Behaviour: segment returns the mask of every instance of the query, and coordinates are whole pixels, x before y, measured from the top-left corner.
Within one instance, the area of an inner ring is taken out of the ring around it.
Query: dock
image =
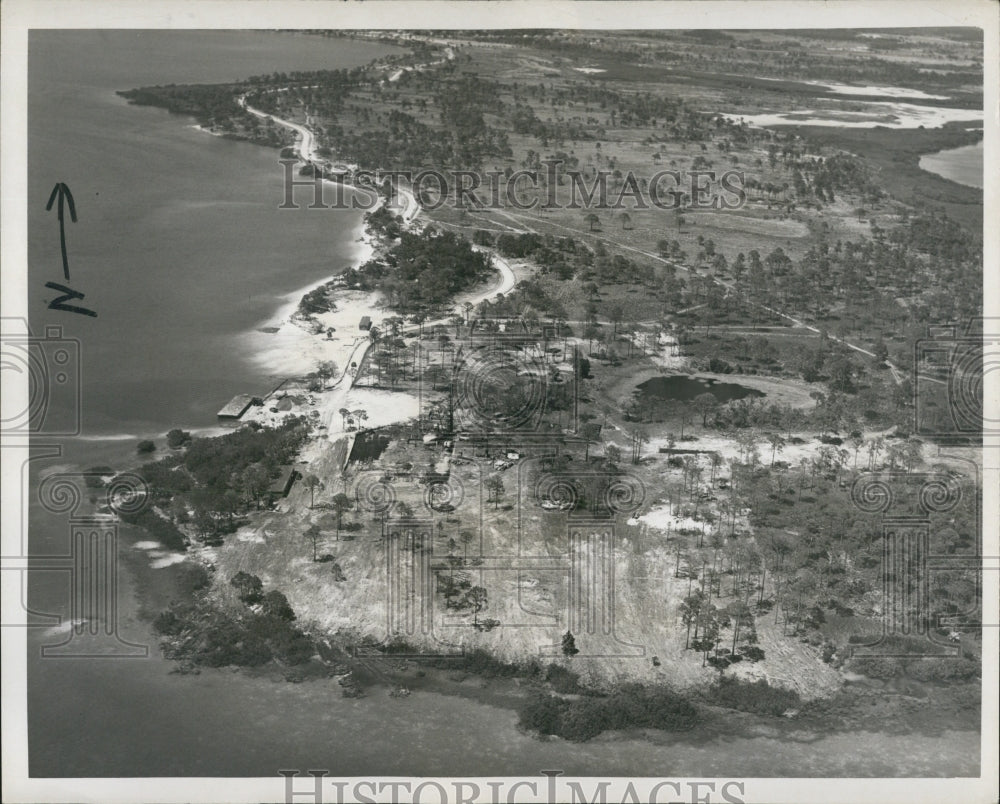
[[[239,419],[251,405],[263,405],[263,400],[259,397],[247,394],[240,394],[235,396],[219,411],[217,415],[219,419]]]

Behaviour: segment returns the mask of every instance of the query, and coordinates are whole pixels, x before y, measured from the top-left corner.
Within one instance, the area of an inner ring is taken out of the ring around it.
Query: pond
[[[701,394],[708,392],[715,396],[720,404],[733,400],[749,397],[764,397],[765,393],[756,389],[734,383],[719,382],[711,378],[683,375],[671,375],[654,377],[638,385],[637,389],[641,394],[664,400],[672,400],[689,401]]]

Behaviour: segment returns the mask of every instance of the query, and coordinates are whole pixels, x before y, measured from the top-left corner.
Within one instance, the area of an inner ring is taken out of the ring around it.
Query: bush
[[[155,443],[151,440],[143,440],[138,442],[137,447],[137,452],[141,454],[146,454],[154,452],[156,449]]]
[[[237,591],[238,596],[241,601],[249,605],[262,601],[262,595],[263,585],[261,579],[255,575],[240,571],[233,576],[230,580],[230,585],[234,587]]]
[[[179,594],[183,598],[188,598],[194,593],[206,588],[210,582],[210,575],[203,565],[186,561],[178,565],[176,569],[176,580]]]
[[[171,430],[167,433],[167,444],[170,449],[178,449],[190,443],[192,439],[190,432],[184,431],[176,428]]]
[[[560,733],[562,728],[562,717],[568,707],[568,703],[551,695],[536,695],[523,705],[519,714],[519,720],[521,727],[538,733],[542,735],[556,735]]]
[[[431,665],[452,670],[460,670],[487,678],[507,678],[526,675],[526,668],[520,665],[502,662],[483,650],[477,648],[460,657],[433,660]]]
[[[278,590],[273,590],[264,595],[263,604],[264,613],[268,616],[287,621],[291,621],[295,620],[296,616],[285,595]]]
[[[856,656],[851,658],[848,664],[848,669],[875,679],[887,679],[898,675],[902,669],[902,665],[898,659],[889,657],[861,656]]]
[[[980,666],[977,661],[966,656],[961,657],[936,658],[932,657],[910,660],[906,666],[906,674],[913,679],[924,681],[945,681],[970,680],[980,674]]]
[[[170,636],[179,634],[185,626],[185,622],[173,609],[168,609],[163,611],[154,619],[153,624],[154,630],[161,635]]]
[[[780,715],[789,709],[798,707],[800,703],[799,695],[794,691],[770,686],[765,680],[761,679],[754,682],[745,681],[731,677],[720,678],[706,693],[705,697],[711,703],[740,711],[762,714]]]
[[[582,691],[579,682],[579,675],[559,665],[554,664],[549,666],[546,672],[546,681],[551,684],[553,690],[559,693],[568,694],[578,693]]]
[[[161,517],[147,507],[134,514],[120,513],[120,519],[128,524],[143,528],[154,539],[160,542],[169,550],[182,551],[186,550],[185,538],[179,529],[171,522]]]
[[[690,702],[666,690],[655,688],[646,688],[636,684],[628,685],[618,692],[605,698],[585,698],[569,702],[555,696],[537,696],[529,700],[520,711],[520,726],[545,734],[553,734],[575,742],[583,742],[607,730],[618,730],[632,728],[653,728],[670,731],[691,728],[697,721],[697,710]]]
[[[115,475],[115,471],[110,467],[103,464],[98,466],[93,466],[86,470],[87,474],[85,481],[86,486],[90,488],[103,488],[105,484],[102,477]]]

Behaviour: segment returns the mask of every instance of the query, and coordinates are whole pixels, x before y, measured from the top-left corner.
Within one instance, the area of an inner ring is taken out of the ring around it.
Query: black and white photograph
[[[997,153],[1000,6],[991,2],[381,2],[14,2],[4,4],[2,153],[3,800],[14,802],[581,802],[997,802],[997,712],[1000,444]]]

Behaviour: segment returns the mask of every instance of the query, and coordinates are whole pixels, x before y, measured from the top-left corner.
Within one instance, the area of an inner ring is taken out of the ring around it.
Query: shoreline
[[[347,362],[357,351],[364,338],[348,327],[337,326],[338,338],[324,339],[320,333],[310,331],[303,325],[310,319],[316,320],[333,315],[356,316],[360,314],[358,306],[350,305],[345,309],[303,318],[296,315],[303,296],[332,282],[337,276],[333,275],[282,296],[283,301],[276,311],[258,327],[242,334],[253,338],[264,336],[272,340],[271,350],[248,348],[250,361],[267,365],[274,363],[283,366],[291,365],[293,356],[299,360],[315,360],[315,353],[307,354],[307,347],[317,347],[338,364],[338,383],[317,393],[326,397],[347,374]],[[363,218],[360,224],[362,235],[356,242],[360,242],[354,259],[360,264],[369,259],[376,249],[375,238],[369,236]],[[404,197],[403,212],[404,224],[412,223],[420,213],[419,207],[407,190],[400,188],[400,194]],[[352,389],[349,381],[320,406],[336,411],[332,400],[341,398]],[[500,283],[489,288],[485,297],[496,295],[508,280],[502,268]],[[203,562],[206,557],[189,551],[183,561]],[[301,156],[309,139],[304,134],[297,145]],[[370,293],[367,298],[374,310],[379,293]],[[506,261],[494,254],[496,261],[504,263],[510,276],[515,276]],[[333,435],[332,421],[337,417],[331,412],[327,437]],[[169,564],[158,566],[151,563],[151,570],[166,568]],[[287,124],[301,133],[305,127]],[[274,116],[267,115],[276,122],[285,123]],[[299,368],[308,368],[307,364],[299,362]],[[324,436],[317,436],[316,441],[322,441]],[[142,561],[141,553],[135,556]],[[252,342],[247,340],[247,345],[252,347]],[[365,393],[375,393],[366,388]],[[332,342],[329,349],[324,347]]]

